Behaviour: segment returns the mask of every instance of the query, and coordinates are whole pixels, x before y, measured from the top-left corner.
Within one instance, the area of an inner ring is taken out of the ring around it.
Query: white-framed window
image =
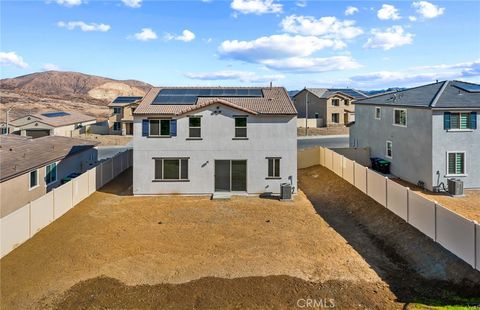
[[[45,167],[45,181],[46,185],[49,185],[57,181],[57,164],[56,162],[50,164]]]
[[[247,136],[247,117],[235,117],[235,138],[246,138]]]
[[[451,112],[450,115],[450,129],[470,129],[470,123],[471,113],[461,112]]]
[[[120,131],[121,129],[121,122],[114,122],[113,125],[113,130],[116,131]]]
[[[150,119],[149,122],[149,136],[170,136],[170,119]]]
[[[1,129],[0,127],[1,133],[0,134],[5,135],[7,134],[7,128],[6,127],[2,127]]]
[[[465,159],[465,155],[466,153],[462,151],[463,152],[447,152],[447,175],[452,176],[466,175]]]
[[[393,112],[393,124],[398,126],[402,126],[406,127],[407,125],[407,110],[405,109],[394,109]]]
[[[31,190],[39,186],[39,171],[38,169],[36,170],[30,171],[29,176],[29,190]]]
[[[190,116],[189,119],[189,137],[192,138],[201,138],[201,117],[197,116]]]
[[[332,99],[332,105],[335,106],[339,106],[340,102],[340,99]]]
[[[113,114],[116,115],[120,115],[122,112],[122,108],[120,107],[113,107]]]
[[[188,180],[188,158],[154,158],[154,179],[156,180],[163,181]]]
[[[380,120],[381,118],[381,107],[375,107],[375,119]]]
[[[391,158],[392,158],[393,154],[393,146],[392,142],[387,140],[386,143],[386,154],[385,152],[386,157]]]
[[[276,158],[272,157],[273,158],[267,158],[268,162],[268,178],[280,178],[280,158]]]
[[[339,113],[332,113],[332,123],[339,123]]]

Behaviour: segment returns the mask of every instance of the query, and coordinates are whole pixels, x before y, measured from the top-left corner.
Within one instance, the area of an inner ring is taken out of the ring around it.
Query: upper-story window
[[[235,117],[235,138],[246,138],[247,136],[247,117]]]
[[[349,106],[350,102],[349,99],[344,99],[343,101],[345,106]]]
[[[375,119],[380,120],[381,118],[381,108],[379,107],[375,107]]]
[[[114,107],[113,110],[113,114],[116,115],[120,115],[122,112],[122,108],[120,107]]]
[[[149,120],[149,136],[170,136],[170,120],[168,119],[153,119]]]
[[[395,125],[402,126],[407,126],[407,110],[405,109],[394,109],[394,120],[393,124]]]
[[[335,106],[339,106],[340,100],[338,99],[332,99],[332,105]]]
[[[477,112],[444,112],[444,126],[446,130],[454,129],[455,130],[459,130],[476,129],[477,125]]]
[[[201,117],[197,116],[193,116],[189,117],[189,137],[192,138],[200,138],[201,136]]]

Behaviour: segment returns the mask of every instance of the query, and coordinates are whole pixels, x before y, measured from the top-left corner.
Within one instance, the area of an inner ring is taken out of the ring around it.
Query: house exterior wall
[[[119,114],[113,114],[113,107],[110,107],[110,115],[108,119],[108,123],[109,129],[110,134],[125,135],[127,134],[127,130],[126,125],[125,123],[129,123],[133,122],[134,116],[133,118],[133,113],[134,109],[139,105],[136,104],[132,104],[124,107],[121,107],[121,113]],[[119,130],[113,130],[114,122],[120,122],[121,124],[121,129]]]
[[[349,117],[345,110],[354,111],[355,107],[351,99],[345,96],[338,95],[334,95],[326,100],[326,115],[325,113],[326,126],[343,126],[349,122]],[[332,114],[337,113],[339,114],[339,122],[335,124],[332,120]],[[338,98],[339,102],[339,106],[333,106],[333,100]]]
[[[290,182],[297,190],[297,167],[296,116],[261,116],[249,115],[241,111],[226,107],[222,105],[212,105],[200,110],[190,114],[202,116],[201,124],[202,140],[188,140],[188,116],[177,118],[177,136],[169,138],[151,138],[142,136],[142,120],[148,117],[135,116],[134,125],[134,142],[133,191],[135,195],[168,194],[210,194],[214,192],[214,160],[247,160],[247,193],[252,194],[258,194],[266,192],[279,193],[281,183]],[[154,162],[153,157],[189,157],[189,182],[154,182]],[[247,134],[249,140],[234,140],[234,116],[248,115]],[[281,157],[280,170],[281,179],[267,179],[268,169],[268,162],[266,157]],[[214,115],[213,111],[222,111]]]
[[[381,108],[381,120],[375,119],[375,105],[363,105],[357,104],[355,108],[355,116],[356,120],[354,125],[350,127],[350,147],[370,147],[371,157],[378,157],[383,158],[391,162],[391,173],[411,183],[415,184],[419,181],[423,181],[428,189],[432,190],[432,113],[430,109],[415,108],[407,107],[407,127],[393,125],[393,115],[394,107],[388,106],[376,106]],[[386,141],[392,141],[392,158],[386,157]]]
[[[477,109],[477,129],[473,130],[457,131],[444,129],[444,111],[434,111],[432,117],[433,145],[432,149],[433,165],[432,176],[434,187],[442,181],[446,186],[448,177],[447,170],[447,152],[456,151],[465,152],[465,176],[455,176],[454,178],[464,180],[464,188],[480,188],[480,130],[478,126],[480,123],[480,109]]]

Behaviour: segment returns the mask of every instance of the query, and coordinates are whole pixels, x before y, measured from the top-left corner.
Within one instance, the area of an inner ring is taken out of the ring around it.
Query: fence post
[[[352,163],[353,161],[353,185],[357,184],[356,183],[356,174],[355,172],[356,168],[355,170],[356,164],[356,163],[353,159]]]

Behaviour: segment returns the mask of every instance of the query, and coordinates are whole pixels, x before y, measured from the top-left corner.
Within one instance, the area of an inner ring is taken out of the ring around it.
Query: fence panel
[[[315,148],[309,148],[298,151],[297,162],[298,169],[300,169],[309,167],[320,164],[319,163],[320,158],[319,151],[320,151],[318,147],[313,147]]]
[[[325,150],[325,167],[331,170],[333,170],[333,151],[327,148]]]
[[[0,219],[1,232],[1,236],[0,249],[2,257],[24,242],[29,239],[30,235],[30,227],[29,223],[30,209],[30,204],[27,205]]]
[[[88,194],[90,195],[95,192],[97,188],[96,185],[96,167],[94,167],[86,172],[88,175]]]
[[[421,196],[410,190],[408,190],[408,222],[413,226],[431,238],[435,240],[435,202],[429,200]]]
[[[475,224],[476,236],[476,247],[475,245],[476,251],[476,269],[480,271],[480,226],[479,224]]]
[[[54,194],[52,190],[43,196],[35,200],[30,203],[30,237],[49,224],[54,220]]]
[[[102,163],[101,163],[91,170],[95,169],[95,182],[96,190],[100,189],[104,184],[103,185],[102,170]]]
[[[387,208],[395,214],[403,219],[407,222],[408,216],[408,188],[405,187],[387,178]]]
[[[365,193],[367,192],[367,171],[369,169],[355,162],[354,163],[354,185],[360,190]]]
[[[132,167],[133,165],[133,150],[129,150],[129,167]]]
[[[334,172],[341,177],[343,177],[342,167],[343,163],[343,156],[335,152],[331,152],[333,153],[333,164],[332,164]]]
[[[367,194],[376,201],[386,207],[386,184],[387,178],[377,173],[372,170],[368,169],[367,172],[367,183],[368,185],[367,190]]]
[[[112,159],[108,159],[102,163],[102,174],[101,172],[102,178],[102,186],[106,185],[107,183],[113,179],[113,161]]]
[[[128,168],[128,153],[129,151],[128,150],[122,153],[122,163],[121,168],[122,166],[121,170],[122,172]]]
[[[60,217],[73,207],[72,199],[73,195],[73,185],[72,187],[73,182],[68,182],[63,185],[54,189],[53,191],[54,195],[54,219],[58,219]]]
[[[451,252],[466,262],[475,267],[475,224],[471,221],[437,204],[436,207],[436,241]]]
[[[76,178],[72,180],[73,193],[72,197],[72,201],[73,207],[84,199],[89,195],[88,175],[87,173],[83,173],[83,174]]]
[[[117,153],[113,158],[113,177],[114,177],[118,176],[121,172],[121,165],[122,161],[121,157],[121,153]]]
[[[323,166],[325,166],[325,149],[324,147],[320,147],[319,154],[320,152],[320,160],[319,164]]]
[[[347,181],[352,184],[354,184],[354,161],[351,160],[343,156],[342,164],[343,178]]]

